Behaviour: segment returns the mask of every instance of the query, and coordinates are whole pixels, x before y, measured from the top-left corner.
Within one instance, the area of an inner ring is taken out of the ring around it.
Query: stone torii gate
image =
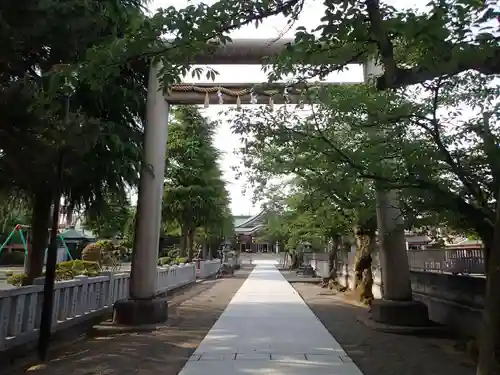
[[[138,201],[136,226],[130,288],[130,299],[117,302],[114,308],[114,323],[134,325],[159,323],[166,320],[168,315],[166,300],[156,296],[158,246],[161,222],[161,208],[164,186],[165,155],[168,136],[168,119],[169,105],[204,104],[277,104],[288,102],[297,103],[300,98],[295,88],[283,96],[283,84],[267,86],[255,95],[255,84],[241,83],[213,84],[187,84],[173,85],[166,94],[160,86],[158,76],[159,66],[151,66],[149,76],[144,145],[144,159],[141,171]],[[379,191],[377,195],[377,218],[382,251],[381,255],[383,291],[383,300],[374,301],[372,308],[372,319],[378,322],[405,325],[421,325],[427,323],[428,317],[426,306],[412,300],[409,266],[406,251],[403,225],[396,192]],[[194,64],[218,64],[261,65],[264,57],[278,55],[292,40],[268,41],[264,40],[240,39],[222,46],[207,45],[207,53],[199,56],[195,59]],[[364,63],[365,81],[374,77],[382,75],[382,70],[373,62]]]

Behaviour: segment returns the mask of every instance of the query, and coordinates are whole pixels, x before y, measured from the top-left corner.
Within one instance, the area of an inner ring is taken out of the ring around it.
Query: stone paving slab
[[[232,300],[181,371],[178,375],[199,375],[214,374],[223,375],[256,374],[277,375],[281,374],[294,375],[362,375],[361,371],[354,364],[340,345],[317,318],[293,287],[288,283],[273,264],[259,263],[254,269]]]

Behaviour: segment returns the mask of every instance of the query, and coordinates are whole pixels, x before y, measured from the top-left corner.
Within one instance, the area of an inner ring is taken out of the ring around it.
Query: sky
[[[223,154],[221,161],[221,167],[228,185],[232,203],[231,208],[234,215],[256,215],[260,210],[260,204],[252,205],[252,192],[247,189],[246,195],[243,191],[247,182],[244,178],[236,179],[235,173],[230,167],[241,164],[241,159],[235,155],[235,150],[243,146],[238,136],[232,133],[230,119],[223,119],[215,137],[215,145]],[[276,16],[266,19],[256,30],[254,25],[244,27],[231,33],[231,38],[238,38],[271,39],[280,37],[287,38],[293,38],[296,27],[303,26],[309,29],[319,24],[319,19],[324,15],[322,1],[314,0],[306,0],[304,9],[299,19],[292,28],[287,28],[287,20],[281,16]],[[266,76],[261,70],[261,66],[255,65],[227,65],[221,66],[211,65],[219,74],[213,84],[221,83],[242,82],[241,75],[248,77],[247,83],[259,83],[267,81]],[[359,82],[363,79],[361,66],[352,66],[348,70],[333,74],[326,79],[330,82]],[[199,0],[154,0],[149,6],[150,11],[171,6],[182,8],[191,4],[199,3]],[[425,3],[420,0],[393,0],[384,2],[397,7],[403,6],[407,7],[420,6]],[[202,108],[202,113],[209,118],[218,119],[220,110],[227,109],[217,105],[211,105],[208,109]],[[188,82],[210,82],[206,79],[194,80],[189,76],[183,81]],[[206,0],[205,3],[210,3],[214,0]]]

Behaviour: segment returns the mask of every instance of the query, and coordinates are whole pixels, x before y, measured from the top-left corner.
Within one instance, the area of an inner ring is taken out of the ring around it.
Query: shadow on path
[[[452,350],[453,340],[441,338],[427,338],[392,334],[375,331],[357,321],[357,316],[367,308],[351,304],[341,295],[315,285],[298,283],[292,284],[315,314],[340,344],[351,358],[365,375],[446,375],[450,374],[459,375],[475,375],[475,366],[461,355]]]
[[[139,333],[131,333],[116,335],[90,337],[80,342],[56,350],[51,353],[51,360],[46,367],[32,367],[29,372],[44,375],[86,375],[169,374],[177,374],[216,321],[245,280],[250,270],[240,270],[234,277],[211,280],[196,284],[183,290],[181,294],[173,296],[169,308],[169,321],[166,326],[153,332]],[[3,368],[1,374],[15,375],[24,373],[24,368],[16,370]]]

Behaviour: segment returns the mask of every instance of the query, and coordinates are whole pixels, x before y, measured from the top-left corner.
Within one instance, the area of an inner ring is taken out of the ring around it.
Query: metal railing
[[[476,274],[481,275],[485,274],[485,262],[483,249],[429,249],[425,250],[408,250],[408,258],[410,269],[419,271],[434,272],[442,272],[454,274]]]
[[[485,262],[483,249],[428,249],[424,250],[407,250],[409,266],[411,270],[418,271],[446,273],[457,275],[485,275]],[[337,261],[340,267],[347,264],[348,267],[354,265],[355,249],[347,254],[339,254]],[[372,255],[372,268],[380,268],[379,257],[378,251]]]
[[[409,266],[411,270],[418,271],[446,273],[457,275],[485,275],[485,261],[483,249],[443,249],[407,250]],[[348,253],[339,253],[336,261],[339,268],[345,266],[350,267],[354,266],[355,248]],[[317,269],[317,262],[327,262],[328,258],[328,253],[312,253],[304,256],[304,264],[310,264]],[[372,255],[372,268],[379,269],[380,265],[378,251]],[[284,253],[280,255],[280,263],[286,265]]]

